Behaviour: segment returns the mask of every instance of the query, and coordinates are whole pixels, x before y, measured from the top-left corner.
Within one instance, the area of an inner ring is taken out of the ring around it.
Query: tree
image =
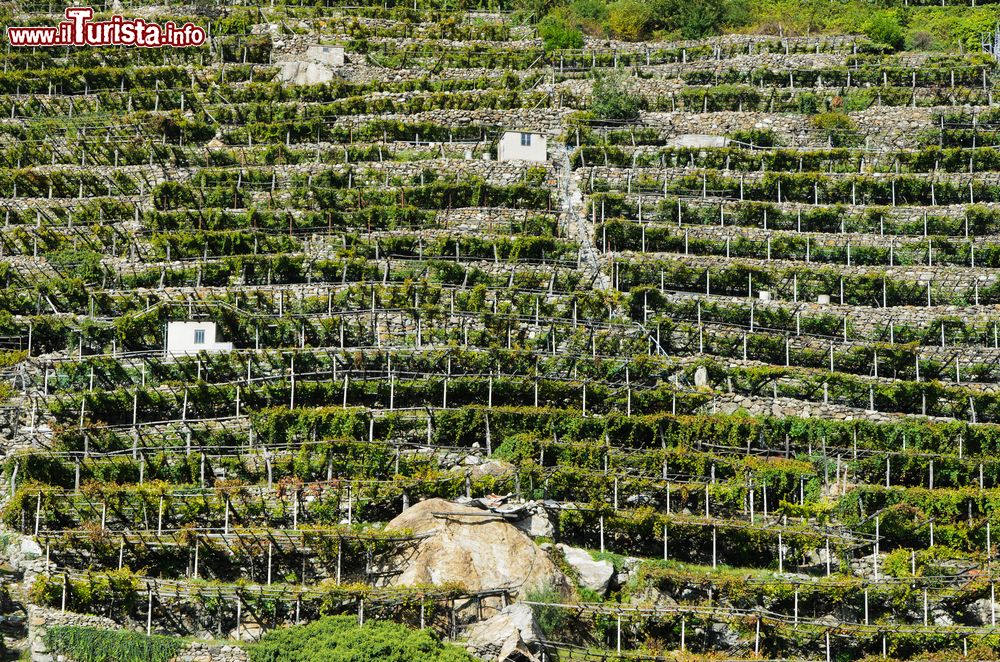
[[[569,6],[571,12],[582,19],[590,21],[601,22],[605,21],[608,17],[608,5],[602,0],[572,0]]]
[[[568,49],[581,48],[584,43],[582,32],[569,21],[565,11],[556,10],[547,15],[538,25],[538,32],[543,41],[543,45],[546,51],[558,49]]]
[[[638,0],[620,0],[609,7],[608,25],[613,35],[618,38],[628,41],[638,41],[648,37],[653,25],[654,13],[652,7],[649,3]]]
[[[629,90],[624,76],[620,74],[608,74],[597,78],[594,82],[592,94],[591,109],[598,119],[619,121],[626,120],[635,120],[646,106],[646,101],[642,96]]]
[[[866,25],[864,31],[865,35],[875,43],[885,45],[897,51],[903,49],[905,42],[905,38],[904,31],[897,18],[891,14],[881,14],[871,19]]]
[[[699,39],[717,33],[724,23],[728,22],[734,9],[734,4],[725,0],[690,0],[677,3],[676,25],[685,39]]]

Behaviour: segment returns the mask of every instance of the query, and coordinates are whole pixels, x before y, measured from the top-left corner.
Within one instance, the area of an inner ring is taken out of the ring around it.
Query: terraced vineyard
[[[994,569],[1000,507],[1000,119],[994,105],[995,61],[981,52],[900,52],[860,35],[733,35],[690,41],[623,42],[588,37],[581,49],[544,49],[534,15],[508,2],[276,2],[254,7],[115,4],[116,13],[204,26],[209,41],[192,48],[5,48],[0,76],[0,353],[2,397],[6,644],[38,661],[78,655],[81,625],[132,630],[169,659],[246,660],[268,633],[334,614],[425,627],[491,660],[832,659],[996,659],[1000,653]],[[8,25],[56,25],[64,6],[32,0],[3,5]],[[535,625],[484,643],[482,622],[505,623],[512,604],[529,607]],[[509,135],[540,160],[500,160]],[[174,336],[194,325],[196,345],[177,351]]]

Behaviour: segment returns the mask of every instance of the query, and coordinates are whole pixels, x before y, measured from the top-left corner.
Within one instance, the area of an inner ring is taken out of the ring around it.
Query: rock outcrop
[[[339,69],[345,65],[344,48],[336,46],[312,45],[306,49],[305,53],[299,54],[298,59],[281,61],[278,76],[281,81],[298,85],[311,85],[329,82],[337,77]]]
[[[567,562],[578,572],[580,585],[603,595],[607,593],[615,573],[614,565],[608,561],[595,561],[587,551],[560,543],[556,546],[562,553]]]
[[[544,552],[523,532],[499,515],[477,508],[460,505],[441,499],[429,499],[412,506],[387,524],[387,529],[409,530],[416,534],[430,534],[393,558],[391,562],[389,584],[397,585],[460,583],[471,591],[508,588],[514,597],[523,597],[532,589],[550,586],[565,588],[568,581]]]
[[[535,662],[538,658],[532,653],[532,646],[542,639],[541,632],[535,620],[531,607],[515,602],[491,618],[474,624],[465,632],[467,639],[466,648],[480,659],[499,662]]]
[[[483,497],[474,499],[459,499],[458,503],[491,511],[503,517],[531,537],[555,537],[555,524],[549,510],[551,508],[556,509],[560,506],[555,502],[544,502],[532,501],[513,503],[509,502],[510,495],[500,496]]]
[[[535,502],[529,502],[523,510],[524,513],[521,518],[515,521],[515,525],[531,537],[543,537],[552,538],[555,534],[555,526],[549,513],[546,509],[543,504]]]

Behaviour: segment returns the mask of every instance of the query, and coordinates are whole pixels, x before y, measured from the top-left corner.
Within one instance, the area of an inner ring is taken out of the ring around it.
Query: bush
[[[742,17],[736,17],[743,12],[742,6],[738,3],[727,0],[668,0],[675,7],[666,15],[674,17],[675,26],[671,26],[680,31],[682,37],[689,39],[698,39],[717,33],[725,23],[735,23],[742,22]]]
[[[918,31],[913,33],[911,40],[911,48],[914,50],[931,50],[935,45],[935,40],[934,35],[927,31]]]
[[[632,92],[628,89],[623,74],[609,74],[597,78],[594,82],[592,94],[591,109],[598,119],[621,121],[625,120],[629,121],[637,119],[640,113],[646,106],[645,99],[639,95]]]
[[[871,19],[864,28],[864,32],[867,37],[877,44],[885,45],[895,50],[900,50],[904,47],[905,39],[904,31],[898,20],[892,14],[882,14]]]
[[[360,628],[355,616],[330,616],[305,625],[279,629],[267,633],[260,642],[247,647],[251,662],[473,662],[473,658],[460,648],[440,641],[432,631],[414,629],[393,622],[369,622]]]
[[[173,637],[155,635],[149,636],[136,632],[125,630],[110,630],[92,627],[70,626],[51,626],[45,631],[44,642],[51,651],[64,654],[79,662],[166,662],[176,656],[183,644],[183,640]]]
[[[649,36],[653,25],[654,13],[650,3],[638,0],[620,0],[609,7],[608,25],[613,35],[618,38],[627,41],[637,41],[645,39]]]
[[[64,248],[47,253],[46,257],[50,264],[69,277],[76,277],[88,282],[98,281],[103,273],[101,265],[102,255],[92,250]]]
[[[546,51],[558,49],[572,49],[581,48],[584,43],[582,32],[570,23],[564,12],[556,11],[546,16],[538,25],[538,32],[543,41],[543,45]]]
[[[812,92],[804,92],[798,95],[798,100],[799,112],[803,114],[813,114],[819,112],[819,100],[816,94]]]
[[[876,96],[875,91],[869,88],[861,88],[863,89],[849,90],[843,98],[842,107],[845,112],[854,112],[866,110],[875,102]]]
[[[859,142],[856,123],[846,114],[839,112],[825,112],[814,116],[812,120],[813,124],[829,141],[832,147],[842,147],[854,145]]]
[[[738,130],[730,133],[728,136],[731,140],[738,142],[747,143],[760,147],[775,147],[779,145],[779,141],[777,136],[773,130],[767,129],[754,129]]]
[[[569,6],[570,10],[577,16],[586,20],[600,23],[607,19],[609,13],[607,4],[602,0],[573,0]]]
[[[534,616],[542,633],[548,638],[555,640],[565,640],[567,635],[565,629],[569,622],[570,612],[558,607],[540,606],[532,606]],[[556,589],[550,586],[530,591],[527,596],[527,601],[548,604],[561,604],[564,600],[564,596]]]
[[[628,41],[637,41],[650,38],[674,38],[679,37],[694,39],[718,33],[724,25],[741,25],[749,21],[745,0],[619,0],[609,3],[602,0],[573,0],[567,6],[552,10],[550,15],[562,20],[571,29],[594,35],[609,33],[616,38]]]

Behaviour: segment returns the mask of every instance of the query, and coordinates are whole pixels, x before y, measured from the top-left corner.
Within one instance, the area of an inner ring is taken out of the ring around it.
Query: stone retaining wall
[[[30,604],[28,610],[28,647],[31,662],[74,662],[70,657],[48,650],[44,640],[47,628],[54,626],[81,626],[120,630],[121,626],[112,620],[99,616],[41,608]],[[191,642],[182,648],[175,658],[176,662],[248,662],[248,656],[242,648],[233,645],[197,642]]]

